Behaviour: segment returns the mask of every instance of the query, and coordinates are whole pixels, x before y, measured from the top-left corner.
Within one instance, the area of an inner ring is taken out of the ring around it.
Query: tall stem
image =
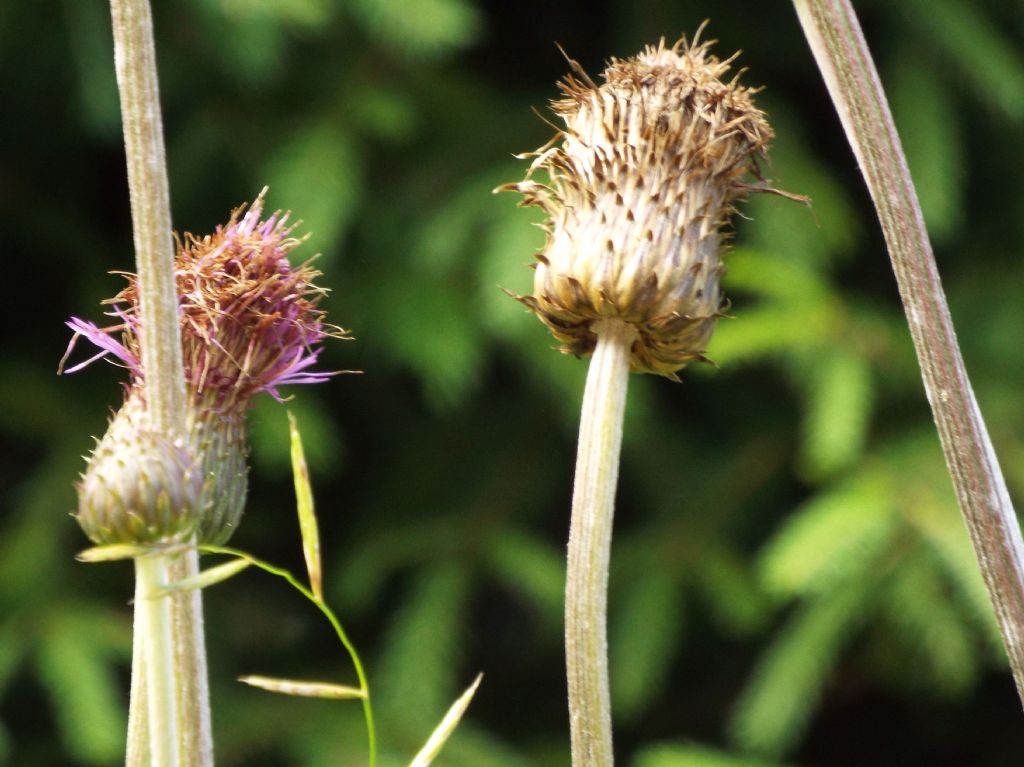
[[[146,716],[149,734],[149,764],[153,767],[176,767],[180,766],[177,730],[177,698],[173,674],[174,639],[172,629],[172,601],[158,592],[167,582],[168,571],[167,558],[161,555],[137,557],[135,561],[136,577],[136,638],[142,640],[142,661],[145,671]]]
[[[142,368],[145,372],[147,411],[154,429],[167,434],[185,434],[185,385],[178,315],[178,299],[174,275],[174,255],[166,164],[151,14],[149,0],[111,0],[116,69],[124,134],[138,280]]]
[[[167,435],[184,436],[186,391],[180,336],[168,183],[150,0],[111,0],[115,63],[122,114],[138,279],[142,367],[145,372],[145,395],[151,428]],[[150,700],[161,698],[164,680],[152,680],[153,667],[145,661],[151,654],[146,633],[136,632],[127,763],[132,767],[146,767],[159,756],[145,740],[162,742],[170,732],[180,744],[180,763],[198,767],[213,765],[208,688],[200,596],[198,592],[159,599],[163,610],[170,611],[171,653],[162,673],[169,675],[173,685],[176,715],[166,733],[146,709]],[[173,563],[161,564],[174,581],[197,571],[197,553],[191,552]],[[147,626],[146,606],[136,599],[136,626]]]
[[[996,615],[1020,698],[1024,701],[1024,541],[998,461],[966,371],[908,167],[874,63],[850,0],[793,0],[798,16],[862,171],[879,216],[944,455],[970,539]]]
[[[614,507],[632,343],[637,331],[620,320],[607,319],[592,325],[598,339],[588,372],[582,407],[568,550],[565,617],[565,633],[572,758],[573,767],[612,767],[613,759],[607,644],[607,590]]]

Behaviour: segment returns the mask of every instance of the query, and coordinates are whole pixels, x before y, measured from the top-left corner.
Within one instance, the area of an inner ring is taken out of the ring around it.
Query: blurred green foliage
[[[1024,754],[1020,711],[935,438],[876,221],[790,6],[729,0],[487,3],[461,0],[190,0],[154,4],[176,226],[203,234],[269,182],[270,204],[293,209],[312,233],[306,255],[319,251],[331,316],[359,340],[330,347],[323,364],[364,373],[294,392],[321,516],[327,595],[365,655],[380,711],[384,767],[406,764],[455,695],[482,669],[485,684],[438,764],[473,767],[561,766],[569,761],[561,652],[561,590],[575,430],[585,364],[555,354],[542,326],[499,290],[527,291],[531,254],[543,241],[533,214],[489,190],[526,170],[510,155],[542,145],[552,131],[538,117],[566,66],[552,43],[558,41],[591,72],[663,35],[671,39],[710,16],[721,55],[739,47],[778,135],[769,172],[779,187],[814,198],[812,209],[763,195],[743,208],[726,283],[735,318],[721,323],[709,352],[720,367],[688,370],[682,385],[644,377],[632,380],[610,597],[613,679],[619,759],[636,767],[776,767],[785,765],[1008,765]],[[120,287],[106,271],[133,268],[107,5],[101,0],[0,4],[0,203],[9,309],[4,331],[0,536],[0,765],[115,765],[121,760],[129,655],[131,574],[126,564],[79,565],[72,554],[87,543],[68,516],[79,459],[119,398],[120,371],[99,365],[73,377],[55,378],[69,314],[99,319],[99,301]],[[910,158],[970,371],[1014,494],[1024,491],[1022,200],[1013,183],[1024,171],[1024,14],[1000,0],[858,2]],[[250,571],[206,594],[218,763],[228,765],[363,765],[362,718],[356,705],[280,698],[233,682],[243,672],[352,682],[350,669],[316,614],[269,577]],[[265,401],[252,412],[253,488],[248,515],[232,544],[301,572],[284,409]]]

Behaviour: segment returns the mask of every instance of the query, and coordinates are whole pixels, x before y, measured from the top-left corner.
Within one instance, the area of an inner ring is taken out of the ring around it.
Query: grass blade
[[[468,707],[482,679],[482,674],[478,674],[474,681],[458,699],[454,702],[422,748],[410,763],[409,767],[428,767],[438,755],[454,730],[460,722],[461,718]]]
[[[355,687],[320,682],[275,678],[260,676],[251,675],[239,677],[238,681],[257,688],[277,693],[295,696],[338,700],[347,699],[362,699],[366,697],[365,691]]]
[[[317,599],[322,599],[322,572],[320,552],[320,540],[308,470],[298,426],[293,414],[288,413],[290,431],[291,453],[298,517],[305,561],[311,590]]]

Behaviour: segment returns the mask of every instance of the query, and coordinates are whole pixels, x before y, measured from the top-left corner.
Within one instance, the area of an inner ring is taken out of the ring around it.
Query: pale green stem
[[[141,610],[138,599],[135,603],[133,650],[132,656],[131,681],[126,757],[125,761],[126,767],[149,767],[150,763],[149,728],[146,699],[147,691],[145,680],[145,660],[143,648],[141,624]]]
[[[148,724],[149,764],[153,767],[177,767],[181,764],[177,731],[177,696],[174,675],[174,641],[172,629],[172,602],[169,596],[161,596],[159,590],[168,583],[168,559],[162,555],[147,555],[135,559],[136,579],[135,603],[136,607],[136,638],[141,640],[142,660],[145,670],[146,719]]]
[[[123,124],[139,289],[140,341],[146,391],[147,412],[155,430],[167,434],[185,434],[185,384],[178,315],[178,302],[173,263],[174,255],[165,154],[151,14],[149,0],[111,0],[112,21],[115,50],[115,63]]]
[[[140,341],[147,411],[152,429],[167,435],[183,436],[186,430],[185,409],[186,396],[178,314],[178,299],[174,274],[174,254],[165,153],[150,0],[111,0],[115,63],[123,124],[139,289]],[[181,763],[194,767],[209,767],[213,762],[201,599],[200,594],[174,596],[171,617],[171,662],[164,670],[174,684],[177,715],[166,732],[157,733],[160,741],[171,734],[180,745]],[[152,697],[150,684],[164,685],[149,678],[152,669],[142,660],[150,656],[146,635],[136,634],[127,761],[131,767],[147,767],[156,756],[143,740],[157,727],[144,708]],[[192,552],[170,564],[175,580],[198,571],[197,553]],[[142,625],[136,600],[136,625]]]
[[[608,319],[593,323],[597,341],[588,372],[582,406],[568,550],[565,616],[565,637],[572,758],[573,767],[612,767],[613,757],[607,645],[607,591],[614,507],[632,343],[637,331],[620,320]]]
[[[171,604],[171,638],[173,657],[171,663],[177,720],[176,738],[183,765],[213,765],[213,760],[205,645],[200,590],[175,591],[168,599]],[[148,667],[146,663],[146,634],[142,629],[146,606],[136,599],[135,636],[133,652],[131,698],[126,767],[150,767],[152,762],[148,711]],[[166,560],[167,582],[174,583],[197,574],[200,568],[197,549],[189,549],[182,554]]]
[[[176,592],[173,596],[174,666],[180,727],[179,734],[183,764],[198,767],[210,767],[214,764],[208,684],[207,663],[201,589]],[[178,582],[199,573],[199,553],[194,547],[173,559],[169,572],[170,582]]]
[[[959,505],[997,618],[1019,694],[1024,702],[1024,543],[1007,487],[964,365],[915,190],[882,86],[850,0],[793,0],[798,16],[858,161],[879,216],[921,370],[923,382]]]

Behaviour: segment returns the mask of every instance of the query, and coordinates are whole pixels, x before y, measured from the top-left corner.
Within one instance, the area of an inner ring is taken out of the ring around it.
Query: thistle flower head
[[[261,220],[265,190],[248,209],[235,209],[228,223],[204,238],[187,234],[178,243],[175,265],[188,399],[186,447],[197,457],[197,467],[191,468],[204,492],[188,530],[197,532],[199,542],[220,544],[227,540],[242,514],[247,488],[245,414],[252,396],[264,391],[281,401],[279,386],[323,382],[333,374],[311,370],[320,355],[320,344],[326,337],[347,338],[345,331],[326,323],[318,304],[324,293],[313,281],[320,274],[307,263],[293,266],[287,257],[303,240],[293,236],[294,229],[279,212]],[[107,302],[118,324],[104,328],[74,317],[67,323],[75,332],[68,353],[81,335],[101,349],[97,355],[67,370],[73,373],[98,358],[112,355],[130,371],[131,380],[125,402],[91,459],[79,492],[82,505],[93,509],[93,485],[116,485],[106,477],[128,460],[133,439],[144,448],[145,432],[124,429],[122,412],[144,411],[146,374],[141,365],[137,277],[126,273],[127,287]],[[124,482],[143,481],[159,472],[143,464],[124,468]],[[107,461],[107,443],[126,444],[114,464]],[[138,489],[143,495],[164,492],[157,487]],[[86,532],[96,528],[80,513]],[[131,533],[138,526],[120,525]]]
[[[566,126],[549,144],[536,151],[525,181],[500,187],[524,194],[523,205],[541,207],[548,215],[546,244],[537,257],[533,295],[520,297],[551,330],[565,352],[580,355],[592,352],[596,339],[590,325],[599,319],[617,318],[635,327],[639,335],[632,348],[632,368],[671,377],[689,361],[702,358],[723,302],[720,291],[722,230],[734,210],[733,203],[752,187],[742,181],[748,173],[757,174],[757,164],[773,134],[762,113],[752,103],[753,90],[724,80],[731,60],[720,61],[709,53],[709,42],[689,44],[684,39],[669,48],[663,40],[630,59],[612,59],[598,86],[578,67],[559,84],[564,97],[552,103],[552,109]],[[531,178],[537,169],[547,171],[548,185]]]
[[[276,213],[262,221],[263,192],[248,210],[236,209],[227,225],[202,238],[187,233],[178,246],[175,262],[186,378],[191,392],[243,403],[262,390],[281,400],[278,387],[289,384],[320,383],[332,374],[310,370],[320,355],[319,343],[328,336],[345,337],[344,330],[324,323],[324,312],[317,307],[324,291],[312,282],[320,274],[307,263],[292,267],[287,256],[303,239],[292,236],[295,227],[287,225],[288,214]],[[100,347],[100,355],[67,370],[75,372],[99,357],[112,354],[130,370],[134,384],[144,382],[139,345],[138,284],[134,274],[124,274],[129,284],[108,303],[120,323],[106,329],[73,317],[68,326]],[[120,331],[120,341],[111,335]]]

